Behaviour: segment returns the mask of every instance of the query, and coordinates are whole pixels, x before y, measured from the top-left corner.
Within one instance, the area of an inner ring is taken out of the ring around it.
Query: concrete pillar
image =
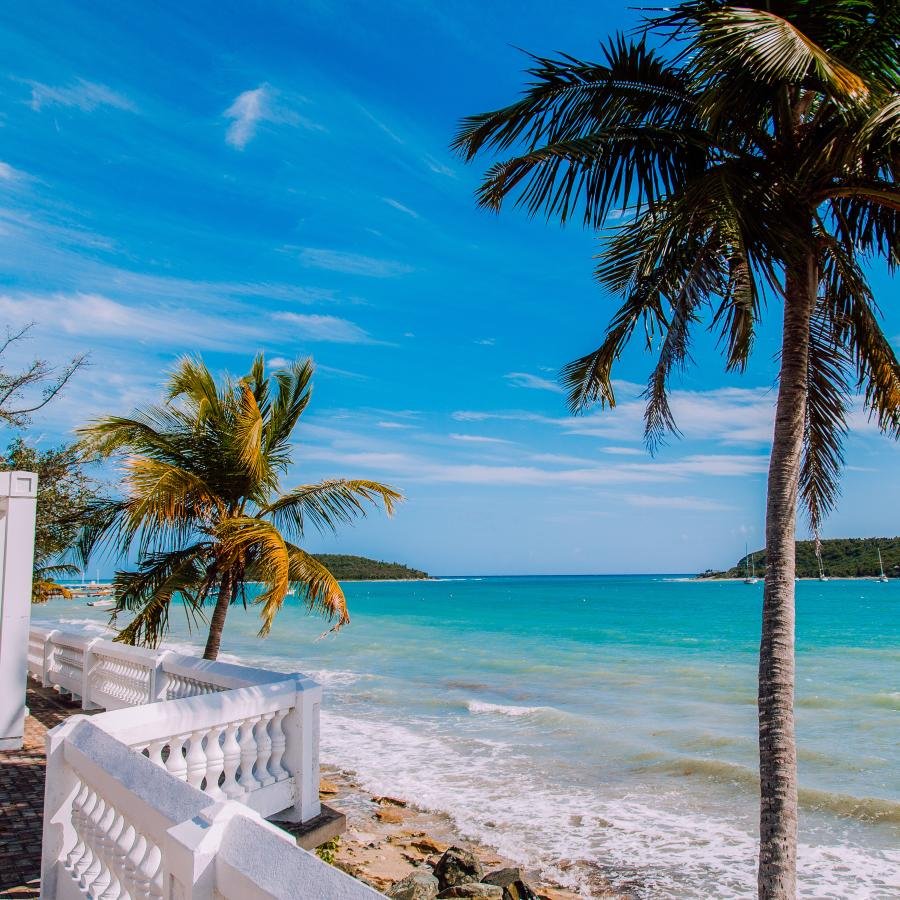
[[[0,686],[0,750],[20,749],[23,745],[27,667],[34,551],[37,475],[29,472],[0,472]]]

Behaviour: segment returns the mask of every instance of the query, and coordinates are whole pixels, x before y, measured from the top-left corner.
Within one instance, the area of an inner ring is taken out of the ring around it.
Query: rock
[[[503,900],[539,900],[538,896],[524,880],[519,879],[504,886],[503,891]]]
[[[426,835],[422,837],[417,837],[410,841],[410,845],[417,850],[425,854],[429,854],[434,853],[439,854],[443,853],[448,849],[448,845],[435,840]]]
[[[319,791],[321,795],[330,796],[336,795],[339,791],[339,787],[333,783],[324,778],[320,780]]]
[[[516,881],[524,881],[525,877],[524,871],[519,867],[507,867],[490,873],[482,878],[483,883],[495,885],[504,888],[508,885]]]
[[[422,868],[416,870],[408,876],[395,884],[387,891],[386,896],[395,900],[434,900],[438,893],[438,881],[428,869]]]
[[[470,882],[448,888],[437,895],[440,900],[447,898],[471,898],[471,900],[503,900],[503,889],[494,885],[475,882]]]
[[[483,869],[476,856],[464,848],[452,846],[445,852],[436,865],[434,873],[438,879],[441,891],[470,882],[480,882],[483,875]]]
[[[393,808],[388,808],[386,809],[380,809],[375,813],[375,817],[380,821],[387,824],[401,824],[404,819],[403,813],[399,809]]]
[[[371,798],[372,802],[376,803],[382,806],[392,806],[404,808],[407,806],[407,802],[404,800],[387,796],[377,796]]]

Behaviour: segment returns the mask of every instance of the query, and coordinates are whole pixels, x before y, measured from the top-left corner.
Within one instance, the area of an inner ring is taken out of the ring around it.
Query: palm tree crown
[[[106,417],[79,430],[84,449],[93,456],[123,458],[123,498],[98,502],[80,537],[79,552],[86,560],[99,542],[111,543],[122,556],[136,548],[139,561],[137,569],[115,573],[116,615],[126,612],[134,614],[118,635],[123,642],[156,645],[167,631],[171,601],[177,593],[190,617],[196,618],[207,601],[215,600],[205,656],[215,659],[229,603],[246,601],[247,582],[260,582],[263,590],[251,601],[260,606],[261,635],[267,634],[290,589],[298,588],[309,609],[323,614],[336,628],[350,621],[343,591],[327,569],[299,546],[309,525],[328,531],[365,513],[367,504],[381,504],[389,515],[401,496],[396,490],[374,481],[334,479],[281,491],[280,480],[291,462],[291,437],[311,397],[312,362],[305,358],[267,377],[263,357],[258,355],[246,377],[236,380],[227,375],[220,386],[200,359],[183,359],[169,380],[165,402],[123,417]]]
[[[687,0],[647,21],[635,38],[617,37],[605,45],[603,61],[533,57],[529,85],[517,103],[463,120],[454,144],[468,161],[487,149],[504,156],[488,169],[477,197],[483,206],[498,211],[509,196],[529,212],[566,221],[575,218],[601,233],[596,279],[621,301],[598,346],[563,369],[573,412],[595,404],[615,406],[612,367],[637,330],[657,355],[646,389],[645,434],[650,449],[677,427],[668,400],[669,379],[689,361],[692,334],[704,320],[719,334],[728,370],[745,368],[767,300],[783,303],[783,338],[766,510],[766,570],[758,692],[761,795],[759,897],[792,898],[796,892],[797,785],[793,711],[795,526],[797,501],[802,499],[815,532],[836,501],[849,408],[856,390],[884,433],[900,438],[900,366],[881,325],[868,277],[872,262],[882,260],[893,274],[900,259],[900,7],[898,0],[743,0],[738,7],[722,0]]]

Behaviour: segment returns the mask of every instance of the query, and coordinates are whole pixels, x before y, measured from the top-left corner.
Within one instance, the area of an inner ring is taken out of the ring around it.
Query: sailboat
[[[876,548],[877,550],[879,564],[880,574],[877,581],[881,583],[887,583],[888,579],[884,571],[880,548]]]
[[[747,550],[747,546],[745,543],[745,558],[747,561],[747,574],[744,580],[744,584],[758,584],[758,579],[755,575],[754,560],[752,554],[748,554]]]
[[[821,549],[818,540],[816,542],[816,554],[818,562],[819,572],[818,580],[825,582],[830,581],[824,570],[821,555]]]

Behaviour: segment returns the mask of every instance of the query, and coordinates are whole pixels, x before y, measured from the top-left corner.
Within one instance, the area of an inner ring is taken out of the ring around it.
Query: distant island
[[[820,542],[824,573],[830,577],[875,577],[879,575],[877,550],[880,549],[885,573],[889,578],[900,577],[900,537],[887,538],[858,538],[824,539]],[[819,573],[814,540],[796,542],[796,574],[802,578],[817,578]],[[738,561],[735,566],[725,571],[708,570],[700,574],[699,578],[744,578],[748,570],[748,557],[744,556]],[[753,557],[755,573],[758,577],[764,577],[767,557],[764,548],[748,554]]]
[[[426,572],[408,567],[400,563],[379,561],[359,556],[340,554],[316,554],[315,558],[329,569],[332,574],[340,581],[365,580],[422,580],[430,577]]]

